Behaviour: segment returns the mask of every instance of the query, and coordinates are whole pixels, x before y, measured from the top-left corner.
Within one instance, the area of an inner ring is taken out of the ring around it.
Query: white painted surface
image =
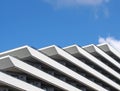
[[[8,75],[4,73],[0,72],[0,82],[4,84],[6,84],[11,87],[15,88],[22,91],[45,91],[41,89],[32,85],[20,80]]]

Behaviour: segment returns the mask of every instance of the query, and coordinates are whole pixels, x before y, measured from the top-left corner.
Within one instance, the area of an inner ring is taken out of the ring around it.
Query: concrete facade
[[[50,46],[38,49],[29,46],[25,46],[14,49],[0,53],[0,91],[120,91],[120,52],[108,44],[104,43],[105,44],[93,45],[93,44],[81,47],[77,45],[73,45],[63,48],[61,48],[55,45]]]

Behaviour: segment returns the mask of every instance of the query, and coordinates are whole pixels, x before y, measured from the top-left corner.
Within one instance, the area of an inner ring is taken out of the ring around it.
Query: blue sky
[[[115,41],[118,43],[116,44],[120,43],[120,9],[120,0],[0,0],[0,32],[1,30],[0,37],[0,52],[14,48],[25,45],[35,46],[33,47],[39,48],[51,45],[57,45],[61,47],[69,46],[70,45],[74,44],[78,44],[82,46],[85,45],[93,43],[94,44],[102,43],[102,42],[110,40]]]

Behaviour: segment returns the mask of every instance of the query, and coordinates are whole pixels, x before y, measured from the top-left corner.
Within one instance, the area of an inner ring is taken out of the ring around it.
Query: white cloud
[[[43,0],[55,6],[60,7],[64,7],[68,6],[66,7],[71,6],[84,6],[82,5],[87,6],[85,5],[90,6],[98,6],[109,2],[109,0]]]
[[[120,40],[118,40],[112,37],[108,37],[106,38],[100,37],[98,41],[100,43],[108,43],[118,50],[120,50]]]
[[[109,15],[109,11],[107,7],[107,4],[111,1],[109,0],[42,0],[45,2],[53,6],[55,10],[56,9],[71,8],[72,7],[73,8],[77,8],[75,7],[80,8],[81,6],[88,7],[92,7],[88,9],[93,9],[93,12],[90,13],[93,13],[95,18],[97,19],[102,15],[106,17],[110,16]]]

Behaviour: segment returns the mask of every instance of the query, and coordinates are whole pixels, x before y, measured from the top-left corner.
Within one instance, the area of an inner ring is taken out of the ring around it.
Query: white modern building
[[[0,91],[120,91],[120,52],[105,42],[104,44],[94,45],[93,44],[81,47],[77,45],[73,45],[63,48],[57,47],[59,46],[54,45],[39,49],[35,49],[35,48],[29,46],[25,46],[14,49],[0,53]]]

